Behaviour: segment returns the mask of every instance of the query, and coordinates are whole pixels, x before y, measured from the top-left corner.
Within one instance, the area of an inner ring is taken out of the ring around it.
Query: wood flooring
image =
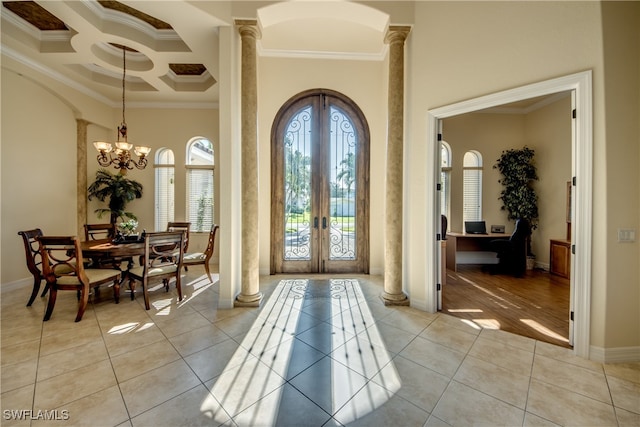
[[[442,312],[471,321],[482,327],[503,330],[557,345],[569,347],[569,309],[570,285],[569,280],[550,274],[542,270],[529,270],[523,278],[516,278],[506,275],[493,275],[483,271],[480,266],[459,266],[457,273],[447,269],[447,279],[442,292],[443,299]]]

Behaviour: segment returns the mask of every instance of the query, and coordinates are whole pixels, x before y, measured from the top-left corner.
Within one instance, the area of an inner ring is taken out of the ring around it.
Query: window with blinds
[[[174,221],[175,201],[175,189],[174,185],[175,181],[174,176],[175,172],[173,151],[169,149],[164,148],[157,151],[155,165],[155,231],[164,231],[168,222]]]
[[[202,138],[195,138],[188,144],[186,169],[187,177],[187,219],[191,224],[191,231],[196,232],[208,232],[214,222],[213,213],[214,204],[213,202],[215,185],[214,184],[214,160],[213,145],[209,140]]]
[[[477,221],[482,220],[482,157],[480,153],[476,151],[470,151],[465,153],[463,160],[463,221]]]

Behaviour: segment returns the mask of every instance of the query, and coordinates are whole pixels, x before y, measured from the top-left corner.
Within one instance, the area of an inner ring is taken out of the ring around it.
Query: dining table
[[[102,239],[85,241],[80,243],[83,257],[97,263],[108,263],[120,269],[120,264],[125,261],[128,263],[127,267],[127,271],[133,267],[134,261],[134,257],[139,257],[144,255],[145,251],[145,245],[144,241],[128,241],[115,243],[112,239]]]

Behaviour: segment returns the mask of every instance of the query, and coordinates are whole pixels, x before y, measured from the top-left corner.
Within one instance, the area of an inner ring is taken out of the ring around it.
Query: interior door
[[[369,140],[368,127],[361,112],[353,102],[341,94],[326,90],[313,90],[294,97],[282,107],[275,120],[272,135],[272,200],[271,273],[368,273],[368,222]]]

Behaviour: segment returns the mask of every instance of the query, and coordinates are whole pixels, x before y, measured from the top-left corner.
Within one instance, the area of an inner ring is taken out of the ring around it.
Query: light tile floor
[[[177,303],[175,288],[166,294],[161,288],[152,293],[152,309],[145,312],[142,297],[132,301],[124,295],[119,305],[107,300],[90,305],[81,323],[73,323],[76,308],[74,292],[60,292],[52,320],[42,323],[46,298],[38,299],[32,308],[25,307],[29,289],[20,289],[2,292],[1,382],[2,426],[188,426],[210,425],[249,426],[418,426],[517,425],[640,426],[640,363],[605,365],[574,357],[569,350],[500,331],[484,329],[444,314],[430,314],[406,307],[385,307],[381,302],[382,278],[371,276],[295,279],[288,276],[261,277],[261,291],[266,295],[261,308],[217,309],[218,283],[211,284],[199,270],[186,273],[183,283],[185,299]]]

